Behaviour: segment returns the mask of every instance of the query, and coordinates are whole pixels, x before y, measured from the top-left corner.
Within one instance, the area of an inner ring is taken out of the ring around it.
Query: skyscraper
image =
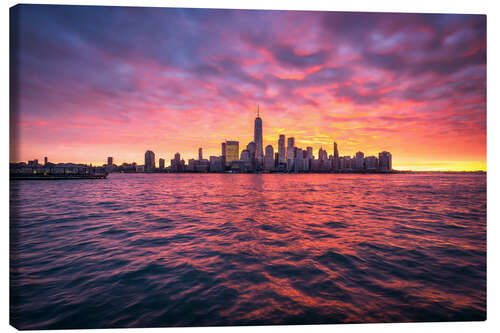
[[[222,165],[222,169],[224,169],[226,164],[226,144],[227,143],[223,142],[221,144],[221,153]]]
[[[110,166],[113,164],[113,157],[108,157],[107,160],[107,165]]]
[[[227,143],[223,142],[221,144],[221,156],[225,158],[226,154],[226,144]]]
[[[239,142],[237,141],[226,141],[226,165],[230,165],[232,161],[240,159],[239,158]]]
[[[336,159],[340,158],[339,157],[338,147],[336,142],[334,142],[334,158]]]
[[[145,163],[144,167],[145,171],[151,171],[155,169],[155,153],[149,150],[145,152]]]
[[[203,159],[202,152],[202,148],[200,147],[198,151],[198,157],[200,161]]]
[[[163,170],[165,167],[165,159],[161,158],[159,160],[159,169]]]
[[[279,136],[278,145],[278,149],[279,159],[278,163],[286,163],[286,159],[285,140],[285,135],[281,135]]]
[[[289,137],[287,141],[287,157],[286,155],[287,163],[287,168],[288,170],[292,170],[292,169],[294,158],[295,147],[294,146],[294,137]]]
[[[47,165],[48,161],[48,158],[46,157],[44,157],[44,165]]]
[[[255,118],[254,125],[254,141],[256,145],[256,156],[259,163],[261,163],[263,158],[263,139],[262,124],[262,120],[259,116],[259,106],[258,108],[257,117]]]

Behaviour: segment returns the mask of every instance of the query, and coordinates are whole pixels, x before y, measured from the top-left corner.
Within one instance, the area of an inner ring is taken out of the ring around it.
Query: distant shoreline
[[[327,171],[323,172],[319,171],[287,172],[193,172],[188,171],[178,172],[148,171],[149,172],[113,172],[109,174],[298,174],[296,175],[303,174],[429,174],[427,173],[437,174],[441,173],[448,174],[486,174],[487,172],[482,170],[474,171],[422,171],[402,170],[380,171],[371,171],[362,170],[358,171],[345,171],[335,172]]]

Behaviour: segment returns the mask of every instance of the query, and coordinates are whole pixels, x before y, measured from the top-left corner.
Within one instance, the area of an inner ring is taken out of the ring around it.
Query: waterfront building
[[[293,164],[295,156],[295,152],[294,137],[289,137],[287,141],[287,157],[286,155],[287,161],[287,170],[293,170]]]
[[[143,165],[136,165],[136,172],[141,173],[145,172],[145,166]]]
[[[272,145],[267,145],[265,149],[265,157],[275,158],[273,157],[274,155],[274,149]]]
[[[278,163],[283,164],[287,163],[286,162],[285,140],[285,135],[279,135],[278,146],[278,154],[279,156]]]
[[[223,157],[214,156],[210,156],[209,162],[209,166],[210,172],[221,172],[224,170],[223,167]]]
[[[384,151],[379,153],[379,169],[383,171],[391,171],[392,169],[392,156],[390,152]]]
[[[307,158],[310,159],[314,159],[313,152],[313,148],[309,146],[309,147],[306,148]]]
[[[295,159],[294,157],[294,159],[293,170],[296,172],[305,170],[304,159],[304,154],[302,149],[300,148],[296,148],[294,152]]]
[[[251,158],[257,158],[257,147],[256,143],[252,141],[248,144],[247,145],[247,149],[249,153]]]
[[[329,164],[328,162],[328,169],[333,171],[334,169],[335,171],[335,160],[333,155],[329,155],[328,160]]]
[[[137,165],[135,162],[130,164],[128,163],[121,163],[123,164],[118,167],[118,172],[129,173],[133,173],[137,172]]]
[[[271,171],[273,171],[275,168],[275,163],[274,150],[271,144],[265,147],[264,166],[264,170]]]
[[[334,142],[334,151],[332,165],[332,170],[339,170],[340,168],[340,161],[338,147],[336,142]]]
[[[355,156],[354,161],[354,169],[364,169],[364,153],[360,151],[358,151]]]
[[[247,172],[247,167],[249,164],[250,163],[245,161],[239,160],[233,160],[230,165],[231,171],[236,172]]]
[[[208,160],[206,159],[197,160],[195,159],[189,159],[188,162],[187,171],[200,173],[201,172],[208,172],[210,164]]]
[[[377,157],[373,156],[368,156],[364,158],[364,163],[366,171],[367,170],[377,170],[379,166],[378,165],[378,161]]]
[[[226,144],[227,143],[223,142],[221,144],[221,155],[223,162],[223,167],[225,166],[226,160]]]
[[[186,170],[185,161],[183,160],[181,160],[179,152],[174,155],[174,159],[171,159],[170,167],[170,171],[173,172],[182,172]]]
[[[256,158],[260,165],[261,164],[263,159],[263,137],[262,124],[262,120],[259,115],[259,108],[258,106],[257,117],[255,118],[254,125],[254,142],[256,146]]]
[[[312,165],[312,161],[314,158],[313,152],[313,148],[309,146],[309,147],[306,148],[306,151],[304,151],[305,155],[306,163],[306,170],[311,170]]]
[[[322,147],[321,147],[318,152],[318,159],[312,159],[310,162],[310,169],[311,171],[320,172],[325,172],[331,170],[331,163],[329,159],[328,158],[327,151],[322,149]]]
[[[231,162],[235,160],[239,160],[239,142],[237,141],[226,141],[226,165],[231,165]]]
[[[260,164],[262,164],[257,161],[259,160],[257,154],[257,147],[256,143],[252,141],[247,145],[247,149],[249,153],[250,159],[249,158],[250,164],[249,168],[252,170],[252,171],[257,169]]]
[[[156,165],[155,162],[155,153],[149,150],[145,153],[145,158],[144,171],[152,171],[154,170]]]
[[[251,161],[251,154],[249,150],[247,149],[243,150],[242,151],[240,156],[240,160],[242,161],[249,162]]]
[[[326,161],[328,159],[327,152],[327,151],[322,149],[322,147],[321,147],[318,152],[318,159],[322,161]]]
[[[162,170],[165,168],[165,159],[161,158],[159,160],[159,169]]]
[[[352,168],[351,163],[351,157],[349,156],[344,156],[339,158],[340,162],[339,160],[340,167],[338,168],[341,170],[349,170]]]

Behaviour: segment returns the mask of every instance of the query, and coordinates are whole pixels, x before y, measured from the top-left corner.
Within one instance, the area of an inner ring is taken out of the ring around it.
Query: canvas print
[[[452,321],[482,321],[486,319],[486,15],[395,13],[38,5],[16,5],[10,9],[10,324],[19,329],[55,329],[419,322]]]

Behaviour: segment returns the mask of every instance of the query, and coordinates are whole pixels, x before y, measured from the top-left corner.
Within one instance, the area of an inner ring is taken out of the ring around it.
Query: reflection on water
[[[113,174],[106,180],[44,181],[11,181],[11,322],[21,329],[215,325],[288,324],[463,320],[484,320],[486,315],[486,176],[457,174],[375,175],[307,175]]]

